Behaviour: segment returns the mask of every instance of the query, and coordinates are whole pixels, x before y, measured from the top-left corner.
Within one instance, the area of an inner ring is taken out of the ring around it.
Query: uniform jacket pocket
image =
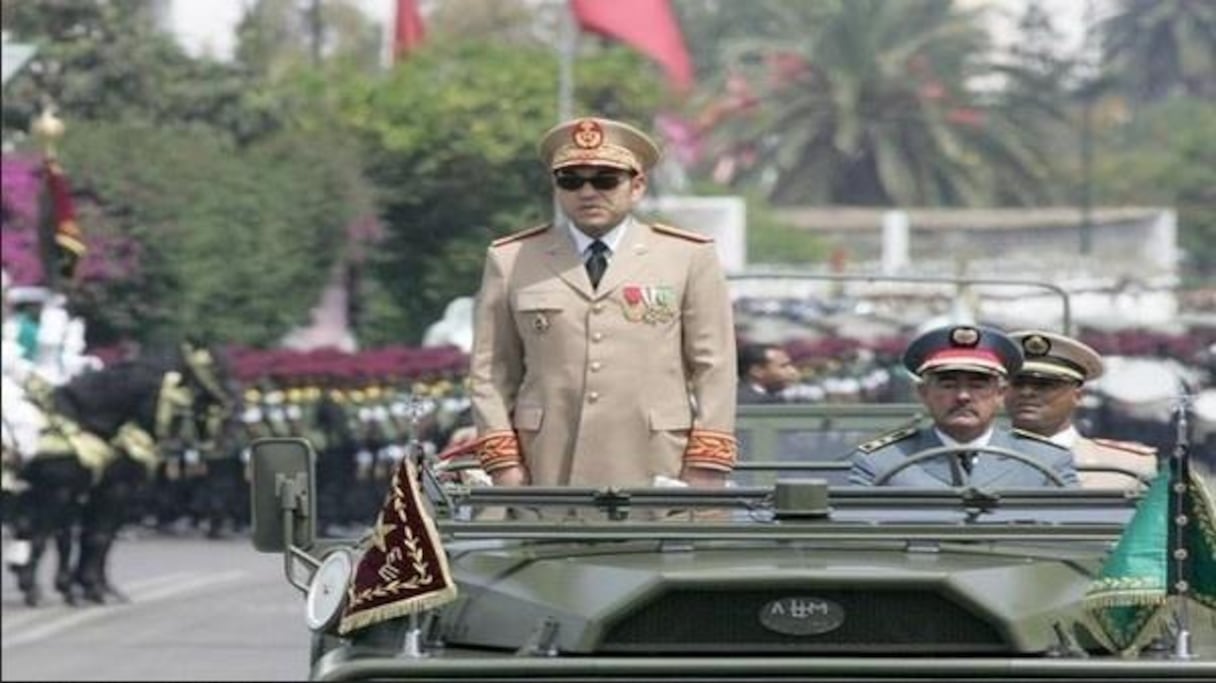
[[[513,426],[519,429],[529,431],[534,431],[538,430],[542,424],[544,409],[538,406],[516,406],[513,417]]]

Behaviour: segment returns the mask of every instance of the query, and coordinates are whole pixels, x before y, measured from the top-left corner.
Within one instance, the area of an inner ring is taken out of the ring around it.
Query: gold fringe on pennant
[[[368,546],[360,559],[347,591],[347,602],[338,632],[343,636],[351,631],[401,616],[434,608],[456,598],[458,594],[437,529],[429,513],[421,502],[422,496],[411,457],[401,459],[383,508],[378,517]]]

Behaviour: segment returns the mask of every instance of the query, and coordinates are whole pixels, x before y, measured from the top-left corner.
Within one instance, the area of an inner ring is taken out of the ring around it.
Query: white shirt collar
[[[960,447],[977,447],[988,446],[994,431],[991,425],[985,432],[975,439],[969,442],[961,442],[957,441],[936,427],[934,427],[935,433],[945,446]]]
[[[629,215],[599,239],[609,247],[608,257],[611,258],[615,253],[632,221]],[[589,247],[596,239],[585,234],[574,225],[572,221],[567,221],[566,225],[575,243],[575,247],[581,258],[585,260],[589,255]]]
[[[1073,449],[1080,437],[1079,433],[1074,426],[1070,424],[1067,428],[1049,437],[1050,441],[1069,449]]]

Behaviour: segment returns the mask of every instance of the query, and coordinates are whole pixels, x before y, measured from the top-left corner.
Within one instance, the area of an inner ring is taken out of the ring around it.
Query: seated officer
[[[911,342],[901,359],[905,367],[919,378],[917,393],[933,419],[932,426],[901,428],[859,446],[851,457],[853,463],[849,479],[851,484],[920,487],[944,487],[970,484],[979,487],[1025,488],[1054,485],[1047,471],[1054,473],[1067,486],[1077,486],[1078,480],[1069,451],[1044,437],[1017,429],[1009,430],[994,425],[1007,389],[1007,378],[1018,370],[1023,361],[1020,349],[1009,337],[995,329],[976,326],[948,326],[928,331]],[[940,455],[896,470],[915,454],[944,446],[967,448],[990,447],[1014,451],[1032,459],[1040,466],[981,450]]]
[[[1100,355],[1087,345],[1065,336],[1049,332],[1032,330],[1012,333],[1010,337],[1021,346],[1025,360],[1020,370],[1011,377],[1011,387],[1005,398],[1005,405],[1014,427],[1048,437],[1052,441],[1071,450],[1077,467],[1112,466],[1145,477],[1152,477],[1157,471],[1156,449],[1142,444],[1083,437],[1073,424],[1073,415],[1083,395],[1083,384],[1100,376],[1105,371]],[[1136,484],[1134,477],[1116,472],[1080,471],[1081,486],[1088,488],[1127,488]]]

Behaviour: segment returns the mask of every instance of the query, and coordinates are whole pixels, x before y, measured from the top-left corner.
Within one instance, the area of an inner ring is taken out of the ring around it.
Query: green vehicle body
[[[1190,631],[1189,648],[1167,640],[1130,658],[1109,654],[1097,644],[1081,601],[1131,517],[1139,492],[1047,489],[1014,491],[870,489],[844,487],[852,445],[923,417],[920,405],[741,405],[738,423],[741,458],[734,488],[713,492],[679,489],[470,489],[423,478],[459,595],[455,600],[429,612],[396,618],[340,637],[333,623],[314,629],[310,676],[315,680],[509,681],[1216,681],[1216,616],[1192,602],[1181,616]],[[339,548],[357,551],[368,539],[316,539],[314,453],[303,440],[271,439],[253,444],[254,547],[283,554],[286,579],[304,593],[323,557]],[[468,510],[502,506],[520,509],[543,507],[581,510],[577,519],[524,515],[510,521],[481,521]],[[640,509],[685,510],[701,507],[728,510],[708,520],[640,514]],[[1065,332],[1070,312],[1063,296]]]
[[[448,491],[454,505],[579,507],[604,511],[601,520],[463,521],[439,508],[436,519],[460,594],[456,600],[421,616],[399,618],[339,637],[332,626],[313,635],[313,679],[477,680],[704,680],[708,681],[951,680],[1216,680],[1216,625],[1210,612],[1191,609],[1194,658],[1182,659],[1151,649],[1135,660],[1104,654],[1087,627],[1080,603],[1138,500],[1136,494],[1051,489],[1001,492],[849,489],[814,480],[780,479],[718,493],[683,490],[468,489]],[[359,540],[315,539],[307,505],[292,505],[283,497],[284,488],[309,495],[311,448],[295,443],[306,459],[268,464],[261,477],[255,469],[255,542],[263,550],[284,552],[287,577],[304,591],[309,570],[336,547],[357,548]],[[712,521],[638,521],[628,514],[645,506],[679,509],[715,504],[737,506],[727,519]],[[766,414],[764,428],[791,429],[823,415],[813,405],[784,422]],[[773,611],[790,613],[786,624],[774,623]],[[267,444],[258,443],[253,458],[260,463]],[[418,652],[402,646],[414,636]],[[755,509],[771,513],[753,521]],[[791,616],[800,601],[804,616]]]

